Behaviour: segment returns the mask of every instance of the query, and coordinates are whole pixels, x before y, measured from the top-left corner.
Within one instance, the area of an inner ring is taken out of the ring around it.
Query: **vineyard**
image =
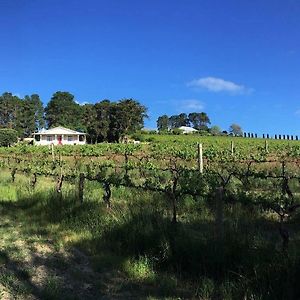
[[[296,141],[255,140],[239,138],[173,136],[169,137],[148,135],[149,142],[137,145],[129,144],[107,144],[76,146],[38,147],[24,145],[8,148],[0,148],[0,166],[4,172],[9,173],[11,185],[21,176],[26,176],[29,194],[33,196],[40,180],[51,178],[54,202],[64,215],[64,226],[71,226],[78,217],[75,211],[88,209],[89,215],[80,220],[82,228],[91,232],[92,238],[88,247],[93,255],[105,247],[105,251],[128,256],[134,266],[141,264],[150,272],[137,282],[141,285],[153,284],[153,280],[145,276],[154,273],[165,278],[162,288],[164,296],[205,299],[296,299],[300,296],[296,278],[300,261],[299,243],[300,233],[298,228],[300,205],[300,143]],[[105,214],[110,221],[104,225],[102,219]],[[72,200],[68,199],[70,186],[73,192]],[[97,206],[94,212],[89,211],[92,204]],[[90,196],[94,188],[96,196]],[[123,190],[126,196],[120,196]]]

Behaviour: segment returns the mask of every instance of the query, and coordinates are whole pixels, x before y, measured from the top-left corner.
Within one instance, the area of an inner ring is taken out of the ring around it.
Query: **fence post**
[[[54,147],[53,142],[51,145],[52,159],[54,162],[55,160]]]
[[[231,154],[233,157],[234,153],[234,143],[235,142],[231,141]]]
[[[203,152],[202,143],[197,143],[198,157],[198,169],[201,174],[203,173]]]
[[[269,141],[265,140],[265,150],[268,154],[269,151],[268,150],[268,142]]]

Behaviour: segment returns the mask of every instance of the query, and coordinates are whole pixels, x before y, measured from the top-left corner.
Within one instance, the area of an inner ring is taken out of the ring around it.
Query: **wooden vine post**
[[[53,163],[55,160],[54,147],[54,145],[52,142],[51,147],[52,157]]]
[[[268,142],[266,139],[265,142],[265,150],[268,154],[269,152],[268,146]]]
[[[65,175],[61,174],[60,175],[58,178],[56,185],[56,192],[59,194],[61,194],[62,187],[64,176]]]
[[[233,157],[234,153],[234,143],[235,142],[231,141],[231,154]]]
[[[174,167],[172,171],[172,184],[169,192],[169,196],[171,200],[172,208],[172,223],[175,224],[177,223],[177,201],[178,196],[177,191],[179,178],[179,174],[175,161],[174,166]]]
[[[198,169],[201,174],[203,174],[203,150],[202,143],[197,143],[197,147],[198,159]]]
[[[128,164],[129,160],[128,156],[127,149],[125,149],[124,157],[125,163],[125,172],[126,180],[128,180]]]
[[[15,177],[17,170],[18,169],[14,167],[11,171],[12,182],[15,182]]]
[[[111,196],[111,187],[109,182],[104,182],[103,184],[104,192],[103,196],[103,200],[105,203],[107,208],[109,209],[111,208],[111,204],[110,200]]]
[[[36,173],[33,173],[33,175],[31,181],[31,186],[34,190],[37,182],[37,177]]]

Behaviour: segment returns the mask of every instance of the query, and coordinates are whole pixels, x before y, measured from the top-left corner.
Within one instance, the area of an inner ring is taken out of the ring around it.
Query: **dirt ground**
[[[0,231],[1,235],[0,244],[0,300],[21,299],[117,299],[142,299],[131,290],[126,288],[126,279],[119,274],[110,272],[99,273],[94,271],[91,266],[87,256],[77,249],[58,249],[54,242],[42,235],[31,234],[23,230],[22,224],[10,216],[4,215],[0,214]]]

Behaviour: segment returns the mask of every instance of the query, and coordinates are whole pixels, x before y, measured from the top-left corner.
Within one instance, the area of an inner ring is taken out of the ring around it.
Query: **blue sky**
[[[213,124],[226,129],[234,122],[240,124],[245,131],[275,134],[300,134],[300,1],[294,0],[227,0],[163,0],[97,0],[0,0],[0,93],[7,91],[23,96],[27,94],[38,93],[46,104],[54,92],[59,90],[72,92],[79,103],[94,102],[105,99],[135,98],[148,107],[150,118],[146,122],[146,127],[155,127],[157,116],[164,114],[176,114],[182,112],[204,111],[208,113]]]

